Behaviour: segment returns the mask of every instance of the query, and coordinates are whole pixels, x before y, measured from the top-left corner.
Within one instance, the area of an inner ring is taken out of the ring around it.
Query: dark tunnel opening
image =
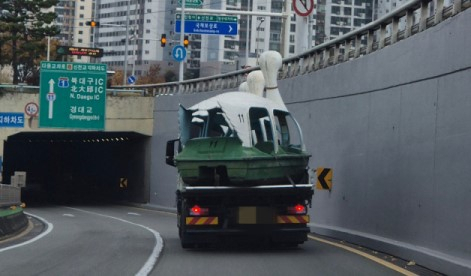
[[[22,188],[22,201],[28,204],[50,204],[80,203],[133,202],[143,203],[148,201],[148,184],[146,180],[146,163],[149,141],[149,137],[135,132],[23,132],[8,137],[4,144],[4,154],[2,178],[4,183],[10,183],[11,177],[17,171],[26,171],[26,186]]]

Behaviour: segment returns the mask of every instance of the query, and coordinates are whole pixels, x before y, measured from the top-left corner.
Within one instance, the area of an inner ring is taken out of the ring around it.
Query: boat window
[[[250,124],[250,128],[252,140],[252,144],[256,147],[263,151],[268,152],[272,152],[274,147],[273,142],[273,137],[272,124],[267,110],[263,108],[252,108],[249,110]]]
[[[209,124],[208,126],[207,137],[229,137],[233,136],[233,133],[228,124],[223,114],[220,110],[214,110],[216,111],[210,112]]]
[[[191,139],[199,137],[204,137],[204,131],[205,119],[196,117],[193,117],[190,127],[190,139]]]
[[[206,111],[197,110],[199,111],[195,111],[191,114],[192,116],[190,128],[190,139],[200,137],[204,137],[205,135],[205,127],[207,123],[209,117],[209,113]]]
[[[295,151],[297,152],[302,150],[302,136],[301,131],[298,124],[290,114],[286,112],[278,111],[274,111],[275,121],[275,127],[277,135],[277,142],[283,150],[288,151]]]

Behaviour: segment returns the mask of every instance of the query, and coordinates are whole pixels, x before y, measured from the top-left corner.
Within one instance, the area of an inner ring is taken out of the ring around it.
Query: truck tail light
[[[288,207],[287,209],[287,213],[290,214],[306,214],[307,210],[305,205],[300,204],[296,204],[298,205]]]
[[[208,215],[209,211],[209,209],[207,208],[203,208],[199,207],[201,206],[195,205],[191,208],[190,209],[190,216],[201,216]]]

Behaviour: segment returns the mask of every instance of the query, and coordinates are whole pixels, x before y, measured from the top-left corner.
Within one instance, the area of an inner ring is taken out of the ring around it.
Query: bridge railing
[[[4,206],[15,205],[20,204],[21,202],[21,189],[22,188],[9,185],[0,184],[0,207]]]
[[[405,39],[426,29],[436,25],[444,20],[457,14],[471,6],[471,0],[456,0],[450,5],[445,7],[444,0],[412,0],[383,17],[362,27],[337,38],[321,44],[299,55],[283,59],[283,64],[279,74],[279,79],[291,78],[364,56]],[[145,94],[156,95],[186,94],[231,89],[236,89],[244,81],[248,73],[259,68],[259,66],[214,76],[183,81],[146,85],[134,85],[133,88],[146,90]],[[129,88],[132,86],[121,86],[116,88]]]

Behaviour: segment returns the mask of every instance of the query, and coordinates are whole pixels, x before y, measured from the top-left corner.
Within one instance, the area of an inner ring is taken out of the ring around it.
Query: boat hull
[[[183,182],[189,185],[233,185],[237,186],[246,185],[255,185],[287,183],[300,183],[303,181],[307,182],[306,175],[306,169],[310,155],[303,153],[290,153],[284,152],[277,154],[273,152],[268,153],[255,148],[248,148],[242,147],[241,143],[237,139],[231,138],[208,138],[206,139],[198,139],[188,142],[185,148],[176,158],[176,165]]]

